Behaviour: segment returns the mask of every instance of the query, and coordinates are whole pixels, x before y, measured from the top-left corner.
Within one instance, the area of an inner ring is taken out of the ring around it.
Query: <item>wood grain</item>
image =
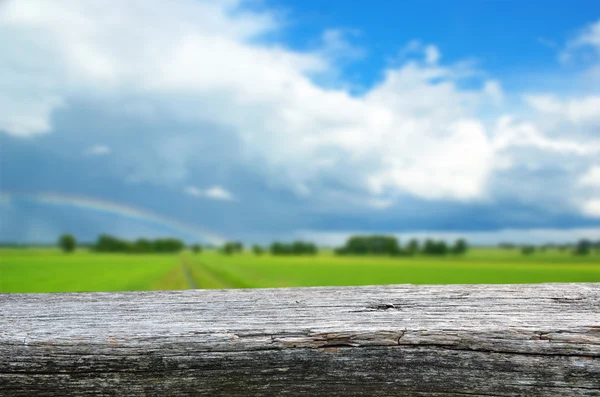
[[[168,292],[39,294],[0,294],[0,396],[65,396],[188,396],[192,395],[271,396],[311,395],[315,396],[600,396],[600,284],[544,284],[536,285],[505,285],[391,286],[281,289],[203,290]]]

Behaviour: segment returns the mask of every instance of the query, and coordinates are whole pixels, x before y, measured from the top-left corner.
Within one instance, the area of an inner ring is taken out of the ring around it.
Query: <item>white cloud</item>
[[[492,183],[491,196],[497,198],[501,197],[555,213],[581,213],[582,202],[590,192],[581,191],[581,186],[577,181],[583,170],[587,169],[591,163],[600,156],[600,142],[586,142],[579,139],[567,139],[559,137],[550,137],[542,133],[534,123],[517,119],[510,116],[504,116],[498,120],[494,133],[493,145],[495,154],[494,167],[497,173]]]
[[[336,59],[359,57],[363,51],[349,44],[341,30],[327,30],[322,37],[323,47],[310,52],[298,52],[272,42],[279,30],[273,12],[249,10],[243,0],[182,0],[166,2],[158,0],[133,0],[122,2],[63,0],[11,0],[0,5],[0,38],[0,72],[0,98],[0,110],[0,130],[23,137],[51,131],[53,111],[78,97],[133,98],[129,109],[146,109],[140,98],[156,101],[161,113],[184,123],[202,125],[193,134],[177,135],[170,132],[160,137],[132,129],[136,142],[142,142],[128,161],[137,161],[131,179],[158,178],[179,182],[186,181],[188,167],[201,163],[202,154],[192,149],[224,130],[241,141],[239,161],[250,167],[257,163],[269,181],[304,195],[319,196],[320,181],[325,178],[360,194],[365,206],[384,208],[396,194],[410,194],[424,199],[484,200],[495,169],[510,162],[502,157],[518,147],[582,157],[598,155],[599,145],[567,139],[546,136],[536,122],[502,118],[494,129],[493,116],[481,117],[481,110],[491,102],[498,105],[505,100],[500,81],[480,77],[468,63],[443,65],[438,47],[411,41],[401,54],[418,53],[419,58],[388,69],[379,83],[359,96],[342,89],[327,89],[315,83],[315,78],[336,70]],[[572,123],[597,125],[597,96],[564,100],[551,96],[529,96],[528,103],[543,115],[555,114]],[[185,188],[187,195],[232,201],[233,195],[216,185],[210,189]]]
[[[600,188],[600,166],[593,166],[583,175],[582,175],[578,181],[579,185],[589,187],[596,187]]]
[[[192,196],[196,197],[200,197],[204,195],[204,194],[203,190],[193,186],[189,186],[184,189],[184,192]]]
[[[439,50],[436,46],[432,45],[428,45],[425,49],[425,62],[431,65],[437,64],[441,57],[441,54]]]
[[[600,154],[600,144],[591,145],[569,140],[550,139],[540,132],[534,123],[516,120],[510,116],[504,116],[498,119],[495,134],[494,147],[497,151],[509,149],[515,147],[530,147],[542,150],[548,152],[553,152],[583,156],[588,156]]]
[[[486,136],[482,125],[475,121],[464,119],[448,126],[445,137],[440,137],[436,142],[434,137],[418,137],[418,128],[414,129],[415,139],[421,144],[416,148],[410,148],[414,151],[412,155],[400,156],[394,156],[388,151],[389,155],[386,159],[386,167],[379,173],[369,175],[369,180],[373,193],[381,192],[385,187],[394,188],[410,192],[418,196],[429,199],[450,198],[462,200],[468,200],[480,197],[484,194],[485,181],[489,174],[493,156],[492,148]],[[392,147],[392,151],[397,150],[397,146]],[[387,152],[382,145],[381,150]]]
[[[169,63],[168,55],[177,55],[178,50],[189,44],[202,45],[201,38],[206,39],[209,49],[224,44],[220,54],[227,54],[227,46],[239,41],[250,40],[273,29],[276,25],[271,14],[238,10],[239,1],[231,0],[204,1],[180,0],[170,7],[157,0],[136,0],[108,3],[97,0],[82,2],[74,0],[49,1],[41,0],[8,0],[0,3],[0,27],[2,58],[5,62],[0,62],[0,76],[4,76],[1,82],[0,104],[3,111],[0,117],[0,129],[12,134],[24,136],[50,131],[50,114],[71,94],[95,95],[106,91],[148,87],[161,67]],[[291,57],[281,62],[297,62]],[[197,55],[207,55],[205,50]],[[217,63],[225,60],[218,57]],[[230,61],[222,64],[233,65]]]
[[[218,186],[214,186],[209,188],[203,193],[208,197],[217,200],[231,201],[235,199],[234,198],[232,194],[223,188]]]
[[[394,201],[390,199],[384,199],[375,198],[367,200],[367,204],[368,206],[374,209],[383,210],[391,207],[394,203]]]
[[[593,95],[563,100],[558,99],[557,95],[545,94],[537,95],[526,95],[525,98],[526,103],[538,112],[542,113],[544,117],[550,117],[554,119],[561,119],[568,122],[576,124],[588,124],[600,126],[600,95]]]
[[[398,58],[403,59],[408,56],[414,53],[417,53],[422,51],[423,46],[420,40],[412,39],[414,40],[409,41],[398,53]]]
[[[491,91],[497,93],[493,85],[470,90],[460,89],[458,83],[464,71],[458,66],[438,66],[440,52],[434,45],[423,47],[426,64],[409,62],[398,68],[387,70],[384,81],[361,97],[352,96],[346,91],[321,88],[311,81],[311,76],[331,70],[330,60],[318,53],[299,53],[271,44],[257,44],[256,39],[274,29],[271,14],[243,11],[242,3],[231,1],[211,2],[183,0],[166,4],[155,0],[120,2],[108,7],[101,1],[62,1],[23,0],[9,2],[0,16],[0,21],[36,41],[43,40],[58,67],[51,70],[69,71],[54,76],[66,90],[35,88],[58,95],[68,104],[68,92],[86,93],[131,91],[160,97],[167,101],[166,108],[183,118],[212,123],[235,131],[245,144],[245,150],[263,160],[271,177],[280,183],[309,188],[324,174],[343,179],[343,183],[372,191],[397,190],[428,198],[476,199],[482,196],[493,156],[484,126],[476,117],[477,107]],[[325,32],[325,41],[333,48],[346,47],[338,31]],[[180,155],[174,155],[173,166],[190,163]],[[184,106],[167,98],[186,98],[188,105]],[[186,175],[180,171],[169,173],[165,171],[161,175]],[[466,150],[474,154],[467,159],[463,154]],[[342,172],[339,168],[340,161],[347,164]]]
[[[498,105],[502,104],[504,99],[504,95],[503,90],[499,81],[495,80],[490,80],[485,83],[483,90],[490,98],[494,104]]]
[[[111,153],[111,149],[108,145],[97,144],[85,150],[84,153],[85,155],[94,156],[103,156],[107,155]]]
[[[581,212],[585,215],[592,218],[600,218],[600,166],[591,166],[577,181],[577,186],[581,188],[580,196],[580,204]]]
[[[600,19],[598,21],[586,27],[579,36],[569,43],[569,46],[574,47],[590,46],[595,48],[600,53]]]
[[[51,94],[24,93],[22,96],[17,93],[16,87],[13,92],[9,92],[9,97],[0,94],[0,131],[4,131],[9,134],[20,136],[33,136],[50,132],[52,128],[50,120],[52,112],[63,104],[63,100]],[[3,68],[0,65],[0,74]]]
[[[222,187],[218,186],[213,186],[203,190],[193,186],[187,186],[184,190],[184,192],[192,196],[197,197],[204,197],[215,200],[224,201],[234,201],[235,197],[228,191]]]
[[[430,44],[425,45],[419,40],[414,39],[409,42],[400,50],[397,57],[401,60],[414,55],[422,56],[422,59],[425,64],[431,66],[437,65],[442,57],[441,51],[436,45]]]
[[[582,209],[584,214],[590,217],[595,218],[600,218],[600,198],[595,198],[597,199],[592,199],[585,202]]]
[[[358,35],[358,32],[352,30],[328,29],[322,34],[322,46],[319,50],[319,52],[329,59],[333,60],[340,59],[355,60],[363,58],[366,53],[365,49],[352,44],[348,41],[347,36],[349,35],[354,36]]]
[[[578,62],[582,61],[589,66],[589,62],[592,62],[591,70],[592,74],[600,64],[600,19],[582,29],[577,36],[567,42],[564,48],[559,54],[559,60],[565,64],[570,63]]]

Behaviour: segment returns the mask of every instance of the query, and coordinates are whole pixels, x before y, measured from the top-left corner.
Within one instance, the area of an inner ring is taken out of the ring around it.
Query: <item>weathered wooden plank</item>
[[[46,395],[157,395],[180,396],[194,395],[273,396],[286,395],[375,396],[462,396],[471,395],[504,396],[528,395],[551,396],[600,396],[600,284],[546,284],[538,285],[507,285],[397,286],[120,293],[50,294],[0,294],[0,395],[15,396]]]

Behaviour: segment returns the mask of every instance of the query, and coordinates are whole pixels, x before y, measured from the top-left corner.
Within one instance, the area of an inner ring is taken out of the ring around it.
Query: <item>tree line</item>
[[[349,238],[344,246],[334,250],[337,255],[377,255],[400,256],[413,256],[417,254],[435,256],[443,256],[448,254],[459,255],[465,254],[468,250],[468,242],[464,239],[458,239],[451,246],[442,240],[438,240],[426,239],[422,244],[416,239],[412,239],[404,246],[401,245],[397,238],[393,236],[377,235],[366,236],[358,235]]]
[[[166,238],[150,239],[140,238],[134,241],[119,238],[105,234],[99,236],[94,244],[89,245],[90,250],[97,252],[126,253],[174,253],[182,251],[185,247],[185,243],[179,239],[171,238]],[[77,246],[77,240],[72,234],[65,234],[59,237],[58,243],[59,247],[65,252],[73,252]]]
[[[274,242],[270,247],[270,251],[272,255],[316,255],[318,252],[317,246],[313,243],[301,241],[294,241],[296,242],[288,243]]]
[[[560,252],[570,252],[575,255],[583,256],[592,254],[595,251],[600,254],[600,240],[594,242],[588,239],[580,239],[578,242],[569,244],[554,244],[550,243],[539,245],[525,245],[521,246],[511,243],[501,243],[497,246],[502,249],[510,250],[519,249],[523,255],[532,255],[538,252],[543,252],[554,249]]]
[[[299,241],[288,243],[276,241],[266,248],[259,245],[253,245],[251,248],[253,253],[257,255],[261,255],[268,252],[272,255],[316,255],[318,252],[318,248],[314,243]],[[220,251],[225,254],[230,255],[243,252],[244,248],[243,243],[236,241],[226,243],[221,247]]]
[[[132,241],[105,234],[98,236],[96,243],[86,245],[89,249],[96,252],[143,253],[174,253],[182,251],[186,247],[183,241],[173,238],[165,238],[152,240],[143,238]],[[300,241],[296,241],[291,243],[273,242],[269,248],[264,248],[258,245],[252,246],[252,251],[257,255],[261,255],[268,251],[273,255],[315,255],[318,251],[317,246],[313,243]],[[64,252],[69,253],[74,251],[78,244],[76,238],[70,234],[63,234],[58,241],[58,245]],[[231,241],[223,244],[219,249],[220,252],[227,255],[237,254],[243,252],[244,246],[242,242],[236,241]],[[188,247],[193,253],[198,254],[202,252],[203,248],[200,244],[193,244]]]
[[[93,251],[100,252],[113,252],[136,253],[173,253],[181,251],[185,248],[185,244],[183,241],[173,238],[161,238],[152,240],[150,239],[141,238],[134,241],[131,241],[104,234],[99,236],[96,243],[92,248]]]
[[[425,255],[430,256],[463,255],[468,251],[469,245],[465,239],[457,239],[452,245],[442,240],[427,239],[421,242],[415,238],[410,240],[402,246],[396,237],[385,235],[356,235],[348,238],[345,244],[333,250],[336,255],[369,255],[406,256]],[[132,241],[105,234],[99,235],[95,243],[79,244],[73,235],[65,234],[59,237],[58,246],[65,252],[73,252],[78,245],[96,252],[149,253],[175,253],[187,248],[184,242],[175,238],[146,239],[142,238]],[[582,239],[574,244],[561,244],[527,245],[521,246],[510,243],[499,243],[498,248],[510,250],[519,249],[523,255],[530,255],[550,249],[554,249],[564,252],[569,251],[576,255],[588,255],[595,251],[600,253],[600,241],[594,242],[588,239]],[[269,246],[252,245],[251,249],[254,254],[261,255],[268,252],[272,255],[280,256],[285,255],[314,255],[318,254],[318,248],[313,242],[300,241],[284,242],[275,241]],[[245,247],[241,241],[231,241],[223,244],[219,249],[222,254],[231,255],[243,252]],[[188,246],[192,252],[198,254],[204,249],[199,243]]]
[[[421,244],[417,239],[410,240],[406,246],[401,246],[397,238],[393,236],[377,235],[364,236],[358,235],[349,237],[345,245],[334,250],[336,255],[377,255],[400,256],[413,256],[419,254],[424,255],[441,256],[449,254],[458,255],[466,254],[469,245],[465,239],[458,239],[450,246],[444,241],[439,241],[428,239]],[[315,255],[319,252],[315,243],[300,241],[288,243],[275,241],[267,248],[256,245],[252,246],[252,251],[257,255],[261,255],[268,251],[273,255]],[[243,245],[239,242],[227,242],[221,248],[221,252],[230,255],[243,252]]]

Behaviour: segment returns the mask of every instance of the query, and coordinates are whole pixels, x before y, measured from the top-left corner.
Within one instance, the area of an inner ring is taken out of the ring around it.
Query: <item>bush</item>
[[[62,251],[66,253],[70,253],[74,251],[76,247],[77,243],[77,242],[74,236],[70,234],[63,234],[59,239],[58,244]]]
[[[153,250],[153,244],[150,240],[142,238],[136,240],[132,247],[132,250],[137,253],[151,253]]]
[[[130,244],[126,241],[117,238],[112,236],[103,234],[99,236],[95,245],[94,250],[98,252],[130,252],[131,250]]]
[[[96,243],[93,247],[94,250],[98,252],[111,252],[134,253],[172,253],[181,251],[185,247],[184,243],[180,240],[172,238],[150,240],[142,238],[132,242],[109,235],[104,234],[99,236]]]
[[[447,243],[444,241],[439,241],[436,243],[435,254],[438,255],[447,255],[449,251],[449,249]]]
[[[392,236],[372,235],[370,236],[353,236],[348,239],[344,247],[336,249],[335,252],[342,255],[346,254],[357,255],[398,255],[402,253],[397,239]]]
[[[592,245],[591,241],[585,239],[581,239],[576,245],[574,250],[574,254],[577,255],[589,255],[591,251]]]
[[[560,252],[564,252],[569,250],[570,246],[567,244],[563,244],[558,246],[558,251]]]
[[[315,244],[307,242],[300,241],[296,241],[292,243],[283,243],[277,241],[271,244],[270,251],[272,255],[313,255],[317,254],[318,250]]]
[[[421,247],[417,239],[411,239],[408,243],[405,248],[402,248],[397,239],[393,236],[372,235],[370,236],[353,236],[348,239],[345,245],[334,250],[336,255],[379,255],[402,256],[414,256],[420,252],[425,255],[434,255],[441,256],[446,255],[450,252],[454,254],[465,254],[469,248],[466,240],[462,239],[457,240],[454,245],[450,248],[445,241],[435,241],[431,239],[427,239]]]
[[[457,255],[462,255],[466,253],[468,249],[468,245],[465,239],[458,239],[454,244],[451,249],[451,253]]]
[[[428,238],[425,242],[422,250],[423,254],[427,255],[442,256],[447,254],[449,250],[447,244],[443,241],[434,241]]]
[[[177,239],[171,238],[164,239],[157,239],[152,242],[153,251],[157,253],[162,253],[179,252],[185,248],[185,244],[181,241]]]
[[[264,254],[265,250],[264,248],[259,245],[254,245],[252,248],[253,253],[256,255],[260,255]]]
[[[230,255],[235,253],[239,253],[243,251],[243,244],[240,242],[227,242],[222,246],[221,251],[223,253],[227,255]]]
[[[420,249],[419,241],[415,239],[411,239],[408,243],[405,250],[407,254],[412,256],[418,254]]]
[[[524,255],[532,255],[536,250],[535,246],[528,245],[530,246],[523,246],[521,249],[521,253]]]
[[[347,250],[343,247],[339,247],[341,248],[335,248],[334,250],[334,254],[342,256],[343,255],[348,255],[348,254]]]
[[[191,249],[194,254],[198,254],[202,252],[202,246],[198,244],[193,244],[191,247]]]

